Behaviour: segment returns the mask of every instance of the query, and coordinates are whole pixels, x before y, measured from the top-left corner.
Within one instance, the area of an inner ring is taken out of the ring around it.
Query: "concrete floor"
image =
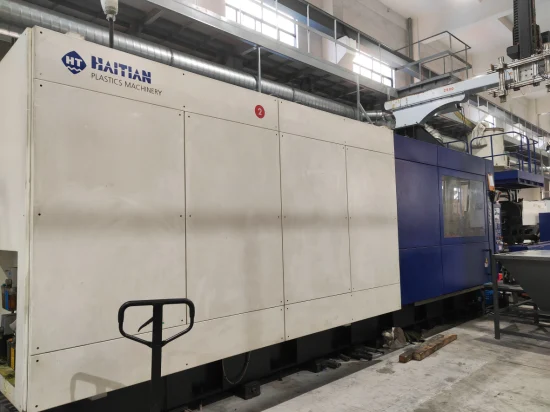
[[[455,412],[492,412],[519,411],[523,412],[550,411],[550,343],[504,335],[501,341],[494,340],[492,319],[484,318],[468,322],[444,333],[457,333],[459,339],[421,362],[412,361],[407,364],[398,364],[398,356],[402,351],[393,352],[371,362],[348,362],[337,370],[328,370],[318,374],[302,371],[262,386],[262,396],[248,401],[232,397],[204,407],[202,411],[213,412],[379,412]],[[545,330],[532,325],[503,323],[501,327],[544,334]]]

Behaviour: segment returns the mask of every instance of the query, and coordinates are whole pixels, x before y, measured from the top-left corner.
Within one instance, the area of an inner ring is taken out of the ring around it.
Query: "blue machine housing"
[[[540,243],[546,242],[550,242],[550,213],[540,213],[539,216],[540,238]]]
[[[485,194],[487,191],[487,173],[493,173],[493,165],[491,161],[428,143],[395,134],[396,175],[402,304],[405,305],[430,299],[472,288],[490,281],[487,265],[490,257],[489,247],[492,224],[488,197],[484,196],[485,233],[481,236],[469,237],[445,237],[444,233],[442,176],[448,176],[462,178],[482,182]]]

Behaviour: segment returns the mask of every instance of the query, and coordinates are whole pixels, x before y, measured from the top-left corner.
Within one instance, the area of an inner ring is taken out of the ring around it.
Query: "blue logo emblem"
[[[78,74],[84,70],[85,70],[87,66],[83,58],[75,51],[71,51],[62,57],[62,61],[69,71],[74,74]]]

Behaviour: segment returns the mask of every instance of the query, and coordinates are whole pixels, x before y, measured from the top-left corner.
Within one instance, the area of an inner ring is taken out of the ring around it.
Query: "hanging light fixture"
[[[116,19],[116,15],[118,14],[119,3],[118,0],[101,0],[101,4],[104,12],[109,23],[109,47],[114,49],[114,23]]]

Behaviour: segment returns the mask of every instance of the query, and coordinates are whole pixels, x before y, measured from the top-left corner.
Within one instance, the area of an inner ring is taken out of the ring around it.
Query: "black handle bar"
[[[118,315],[119,330],[123,337],[124,337],[152,348],[151,373],[151,412],[159,412],[162,410],[163,398],[163,384],[161,372],[162,358],[162,348],[169,343],[188,333],[194,327],[195,307],[192,301],[188,299],[182,298],[180,299],[164,299],[150,300],[130,301],[125,303],[119,308]],[[139,329],[138,332],[148,325],[152,323],[152,341],[148,341],[129,334],[124,331],[124,323],[125,311],[131,307],[142,307],[145,306],[152,306],[153,310],[153,317],[142,325]],[[182,331],[165,340],[162,339],[163,309],[165,305],[178,305],[183,303],[189,307],[190,322],[188,327]]]
[[[162,308],[167,305],[175,305],[184,304],[189,307],[190,322],[188,327],[184,330],[167,339],[160,342],[161,346],[162,347],[184,335],[192,329],[194,325],[195,311],[195,307],[192,301],[185,298],[179,299],[164,299],[150,300],[130,301],[125,303],[119,308],[118,315],[119,330],[122,336],[152,348],[154,343],[129,334],[124,331],[124,324],[125,312],[129,307],[135,307],[152,306],[154,315],[150,320],[146,322],[139,328],[138,332],[144,327],[153,322],[155,317],[155,313],[159,313],[159,307],[162,314]],[[160,318],[162,323],[162,315]]]

